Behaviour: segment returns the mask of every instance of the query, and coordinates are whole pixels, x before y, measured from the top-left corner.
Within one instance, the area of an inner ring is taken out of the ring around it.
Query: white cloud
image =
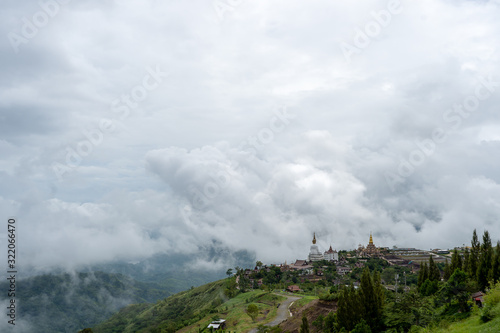
[[[15,54],[7,38],[0,42],[2,53],[0,88],[1,207],[5,217],[15,215],[22,222],[24,262],[36,265],[82,265],[119,258],[133,260],[161,252],[193,253],[215,241],[231,250],[250,249],[264,260],[275,261],[305,257],[313,230],[318,232],[320,247],[352,248],[366,241],[371,229],[379,246],[447,247],[468,242],[473,228],[489,229],[494,239],[498,239],[498,160],[499,44],[498,1],[426,1],[401,4],[402,10],[347,62],[339,45],[349,42],[374,19],[373,13],[388,10],[388,1],[335,3],[326,0],[310,3],[300,1],[246,1],[220,19],[210,2],[70,2]],[[124,98],[142,82],[150,67],[169,73],[124,118],[112,110],[113,100]],[[41,9],[36,1],[6,4],[0,31],[22,33],[24,16],[30,18]],[[101,119],[111,119],[117,127],[103,135],[78,165],[67,166],[68,149],[76,151],[88,137],[83,133],[98,130]],[[491,77],[491,95],[480,101],[476,110],[465,115],[447,113],[473,95],[482,79]],[[283,105],[295,116],[281,131],[272,131],[272,139],[252,146],[252,138],[259,138]],[[386,173],[398,174],[401,163],[416,162],[410,175],[399,177],[392,186],[386,182]],[[438,128],[446,130],[447,137],[427,152],[422,147]],[[54,161],[68,167],[60,182],[54,170]]]

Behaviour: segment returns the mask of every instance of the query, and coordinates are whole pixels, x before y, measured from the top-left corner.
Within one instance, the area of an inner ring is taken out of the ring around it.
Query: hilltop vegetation
[[[485,297],[485,307],[481,309],[474,306],[469,317],[465,319],[452,322],[445,320],[429,326],[428,328],[415,329],[413,332],[422,333],[459,333],[482,332],[498,332],[500,329],[500,284],[496,284],[488,293]]]

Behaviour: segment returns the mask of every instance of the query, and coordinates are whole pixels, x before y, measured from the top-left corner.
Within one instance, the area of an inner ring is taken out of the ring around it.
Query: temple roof
[[[324,252],[327,253],[332,253],[336,252],[333,250],[331,244],[328,250],[329,251]]]

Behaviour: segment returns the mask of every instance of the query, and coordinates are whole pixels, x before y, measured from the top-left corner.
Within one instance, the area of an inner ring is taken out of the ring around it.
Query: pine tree
[[[376,310],[375,312],[377,320],[375,320],[375,326],[373,327],[375,331],[381,330],[383,327],[383,313],[385,302],[385,289],[382,285],[381,280],[381,276],[378,271],[374,271],[373,276],[373,283],[376,305]]]
[[[448,263],[448,259],[446,259],[445,264],[444,271],[444,275],[443,277],[445,281],[447,281],[451,275],[451,267]]]
[[[452,256],[451,267],[451,272],[450,276],[456,269],[462,269],[462,260],[460,254],[459,254],[457,249],[455,248]]]
[[[484,291],[488,286],[488,279],[491,274],[492,265],[493,257],[493,250],[490,237],[488,231],[485,231],[483,235],[483,242],[481,248],[480,263],[477,272],[477,281],[480,289]]]
[[[349,331],[351,328],[351,320],[353,316],[349,302],[351,302],[349,292],[347,288],[344,288],[338,292],[338,308],[336,313],[337,315],[337,322],[340,327],[344,327]]]
[[[425,262],[421,264],[421,267],[418,278],[418,286],[420,289],[420,287],[429,277],[429,270],[427,264]]]
[[[423,278],[424,265],[422,262],[420,265],[420,269],[418,273],[417,284],[418,287],[420,287],[423,282],[422,280]]]
[[[351,331],[355,326],[362,318],[364,314],[364,308],[361,302],[359,293],[355,290],[353,285],[349,286],[351,287],[343,288],[339,293],[338,304],[338,308],[336,313],[337,317],[337,323],[339,328],[344,328],[348,331]]]
[[[432,281],[439,281],[440,279],[440,273],[439,269],[433,259],[432,255],[430,255],[429,262],[429,280]]]
[[[473,234],[473,236],[471,242],[471,250],[469,260],[469,273],[470,277],[476,281],[477,281],[477,273],[478,265],[480,257],[480,244],[477,236],[476,229],[474,229]]]
[[[385,302],[385,289],[382,284],[380,272],[376,271],[375,271],[373,276],[374,286],[376,297],[379,309],[383,309]]]
[[[467,274],[458,268],[451,276],[447,283],[443,287],[440,292],[446,299],[447,297],[447,302],[457,301],[461,312],[468,312],[470,309],[467,303],[469,299],[470,295],[467,291]]]
[[[466,246],[464,253],[463,267],[463,271],[469,274],[469,268],[470,264],[469,263],[470,257],[470,253],[468,248]]]
[[[365,320],[361,320],[350,333],[372,333],[372,331],[370,327]]]
[[[375,331],[379,332],[382,328],[383,309],[384,305],[385,295],[381,282],[380,272],[376,271],[371,275],[369,269],[365,268],[362,273],[360,287],[360,300],[364,309],[364,315],[363,317],[371,328]]]
[[[495,251],[492,268],[492,279],[494,283],[500,281],[500,241],[497,241],[497,245],[496,246]]]
[[[361,301],[363,305],[365,315],[365,319],[367,319],[368,324],[370,327],[374,327],[374,322],[377,318],[377,303],[374,289],[373,285],[373,281],[370,272],[370,270],[366,267],[363,271],[361,278],[360,286],[361,292]]]

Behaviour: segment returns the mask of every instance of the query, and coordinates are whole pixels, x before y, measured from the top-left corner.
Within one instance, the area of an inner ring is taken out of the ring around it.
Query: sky
[[[7,219],[15,217],[20,264],[41,268],[73,268],[116,260],[135,261],[161,253],[192,254],[195,259],[205,247],[215,243],[232,251],[247,250],[268,264],[306,258],[315,231],[320,249],[352,249],[367,242],[372,231],[376,246],[429,248],[450,248],[469,243],[474,229],[481,235],[487,229],[496,243],[500,234],[500,61],[500,1],[375,1],[221,0],[71,1],[65,0],[19,1],[5,0],[0,15],[0,210],[4,226],[0,240],[5,243]],[[200,258],[200,267],[212,267]]]

